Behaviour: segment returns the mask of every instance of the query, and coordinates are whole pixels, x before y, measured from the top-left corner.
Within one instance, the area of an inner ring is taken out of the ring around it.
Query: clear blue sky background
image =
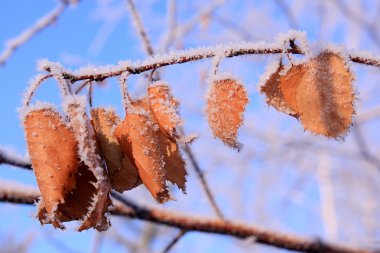
[[[36,60],[43,58],[62,62],[66,67],[74,69],[84,65],[99,65],[114,64],[121,60],[136,60],[145,58],[126,11],[100,50],[96,50],[94,40],[105,21],[99,19],[103,14],[96,9],[95,1],[83,0],[74,8],[67,9],[56,23],[33,38],[15,52],[6,65],[0,68],[0,145],[12,147],[20,153],[26,153],[26,145],[22,128],[16,110],[20,105],[22,95],[28,84],[29,79],[36,74]],[[34,208],[27,206],[0,204],[0,247],[11,237],[17,240],[22,240],[29,236],[34,236],[30,252],[60,252],[57,248],[64,248],[59,241],[63,241],[71,252],[89,252],[94,238],[94,232],[90,231],[79,233],[73,232],[73,226],[69,226],[69,231],[53,231],[50,225],[41,228],[37,220],[31,218]],[[0,10],[0,52],[4,47],[5,41],[14,37],[56,6],[56,1],[3,0]],[[200,107],[192,108],[193,101],[202,96],[198,77],[193,77],[209,67],[209,63],[188,64],[193,70],[187,70],[178,66],[168,67],[163,74],[169,82],[188,82],[188,78],[193,78],[195,83],[186,87],[173,87],[173,92],[184,100],[188,109],[184,112],[189,132],[208,129],[199,117]],[[214,250],[220,252],[231,252],[236,241],[232,239],[210,235],[194,234],[189,234],[183,244],[178,245],[178,251],[188,252],[193,248],[198,250],[197,245],[193,245],[193,241],[202,244],[202,251]],[[149,23],[149,33],[155,44],[166,27],[165,14],[166,1],[147,2],[146,6],[137,1],[145,13],[152,14],[143,16],[144,22]],[[233,59],[221,67],[226,69],[236,68],[241,78],[251,86],[247,87],[251,92],[256,90],[255,84],[264,68],[263,63],[245,57],[241,62]],[[292,225],[287,228],[293,231],[304,234],[321,234],[323,229],[319,223],[314,224],[314,228],[305,227],[305,222],[312,217],[308,213],[290,205],[286,218],[290,220]],[[252,5],[268,12],[261,14],[281,24],[262,35],[258,34],[258,38],[273,38],[276,33],[286,31],[289,27],[280,10],[262,7],[264,1],[252,1]],[[120,113],[120,97],[118,87],[112,82],[107,86],[95,91],[95,104],[116,106]],[[30,185],[36,186],[36,182],[32,173],[8,166],[0,165],[0,179],[13,180]],[[320,20],[312,15],[300,14],[302,19],[301,29],[307,31],[309,40],[321,39],[318,28]],[[53,82],[47,82],[37,93],[37,99],[59,103],[60,98],[59,93]],[[338,43],[347,42],[348,29],[338,23],[335,27],[325,33],[322,39]],[[185,20],[194,14],[196,4],[179,1],[181,9],[179,19]],[[186,48],[201,45],[215,44],[215,40],[208,39],[201,41],[191,34],[182,47]],[[349,46],[364,49],[377,50],[368,37],[363,36],[358,42],[353,41]],[[228,9],[223,9],[221,13],[235,13],[233,17],[239,24],[240,1],[230,1]],[[315,182],[311,182],[304,190],[311,200],[317,203],[318,197]],[[255,94],[251,96],[250,110],[262,110],[262,99]],[[102,248],[106,252],[122,252],[120,247],[110,242],[106,241]],[[138,77],[131,77],[131,91],[141,95],[141,88],[137,85]],[[199,213],[212,214],[204,201],[194,207]],[[232,182],[227,182],[228,174],[220,174],[209,183],[224,181],[232,188]],[[123,1],[113,1],[116,10],[125,8]],[[288,171],[285,176],[291,184],[295,179],[296,175]],[[229,203],[222,197],[219,199],[229,213]],[[212,32],[217,33],[224,29],[217,25],[212,27]],[[275,210],[277,198],[268,202]],[[186,197],[178,196],[178,203],[185,203]],[[237,155],[231,155],[230,160],[242,159]],[[201,151],[205,148],[195,143],[195,148]],[[368,8],[368,15],[375,13],[374,8]],[[212,144],[221,145],[219,143],[208,136]],[[246,182],[240,187],[249,187],[252,182]],[[215,149],[225,151],[223,147],[215,146]],[[191,180],[189,186],[198,187]],[[362,69],[358,69],[359,79]],[[228,41],[221,37],[220,42]],[[193,93],[192,85],[197,88]],[[248,61],[252,65],[246,67]],[[372,1],[366,1],[370,6]],[[305,135],[300,129],[300,135]],[[176,204],[169,204],[171,208]]]

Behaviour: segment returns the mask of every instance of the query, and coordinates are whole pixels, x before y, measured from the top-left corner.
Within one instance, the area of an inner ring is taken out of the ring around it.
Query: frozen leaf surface
[[[266,94],[266,103],[281,112],[297,117],[295,111],[287,104],[285,100],[281,89],[280,88],[280,80],[281,78],[280,73],[284,68],[281,62],[280,63],[276,63],[270,66],[266,71],[263,77],[261,78],[263,83],[260,87],[260,92]]]
[[[206,112],[209,125],[215,137],[219,138],[227,145],[235,148],[239,148],[239,145],[237,141],[238,130],[243,123],[243,114],[248,101],[247,92],[242,84],[231,78],[214,80],[210,88],[207,98],[207,103]]]
[[[95,108],[91,110],[92,120],[96,134],[96,138],[99,144],[101,153],[105,160],[107,165],[109,178],[113,189],[121,192],[135,188],[141,183],[137,169],[132,163],[129,157],[124,154],[117,139],[114,134],[114,129],[121,121],[114,110],[102,108]]]
[[[42,109],[29,112],[26,116],[24,123],[27,143],[31,160],[43,201],[43,207],[46,213],[46,222],[51,223],[56,227],[63,227],[60,223],[58,205],[65,202],[66,195],[70,193],[76,186],[75,176],[78,172],[79,160],[77,153],[77,142],[74,134],[63,121],[59,113],[50,109]]]
[[[97,180],[93,184],[96,190],[94,194],[91,198],[91,203],[87,213],[83,219],[82,223],[79,228],[80,231],[93,227],[100,231],[103,231],[107,229],[109,225],[108,219],[105,215],[107,211],[108,207],[111,203],[109,196],[111,186],[105,170],[102,166],[101,158],[98,154],[95,134],[93,126],[88,118],[86,111],[86,101],[85,97],[77,96],[66,96],[64,101],[63,106],[67,115],[70,120],[68,124],[73,130],[78,143],[78,153],[80,158],[84,165],[88,167],[88,168],[95,178]]]
[[[317,134],[320,134],[329,137],[338,138],[344,136],[352,123],[352,117],[354,113],[354,102],[355,98],[352,83],[354,79],[353,75],[348,67],[345,59],[340,55],[336,53],[325,51],[316,57],[302,64],[292,66],[280,80],[280,87],[286,102],[292,110],[297,113],[305,129]]]
[[[185,163],[180,152],[178,144],[176,139],[168,137],[165,133],[163,129],[159,128],[157,132],[158,140],[159,138],[160,150],[165,160],[164,168],[166,172],[165,179],[176,185],[185,192],[186,188],[186,180],[187,172],[185,167]],[[150,109],[149,102],[149,97],[144,99],[139,100],[134,104],[138,105],[148,111],[154,121],[153,113]],[[157,124],[156,120],[153,122]]]
[[[143,108],[132,105],[130,106],[134,108],[128,108],[128,112],[123,122],[116,127],[115,134],[123,151],[131,160],[133,164],[137,167],[140,177],[145,185],[156,200],[161,203],[168,201],[170,197],[165,180],[165,175],[166,173],[164,167],[165,166],[164,157],[161,152],[159,140],[157,134],[158,128],[150,118],[148,113]]]
[[[175,133],[175,129],[181,122],[180,118],[177,111],[178,102],[174,99],[170,93],[169,86],[165,82],[159,81],[150,86],[148,89],[149,106],[155,120],[163,131],[169,136],[173,136]]]

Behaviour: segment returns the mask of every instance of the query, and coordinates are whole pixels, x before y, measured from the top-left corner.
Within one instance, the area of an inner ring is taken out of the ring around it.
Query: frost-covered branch
[[[120,63],[116,65],[101,67],[82,68],[76,71],[63,70],[61,71],[64,78],[74,82],[82,80],[88,80],[101,81],[111,77],[119,76],[124,72],[128,72],[131,74],[138,74],[155,69],[171,65],[187,63],[213,57],[222,53],[228,58],[245,55],[281,54],[285,53],[292,54],[305,54],[300,48],[291,48],[284,50],[282,43],[269,43],[261,42],[255,43],[245,42],[243,43],[233,43],[214,46],[197,48],[180,51],[174,51],[166,54],[153,56],[143,61],[132,62],[130,61]],[[380,58],[368,52],[352,51],[348,53],[348,58],[353,62],[371,66],[380,67]],[[56,64],[44,61],[43,65],[43,69],[47,70],[51,70],[51,65]]]
[[[6,164],[22,168],[31,170],[32,169],[30,161],[27,157],[24,157],[9,150],[2,148],[0,148],[0,165],[2,164]]]
[[[0,198],[2,202],[7,202],[23,204],[33,204],[35,200],[37,200],[39,196],[39,191],[35,188],[23,185],[16,182],[4,180],[0,180]]]
[[[47,27],[51,25],[56,21],[66,8],[71,2],[69,1],[60,1],[57,7],[56,7],[40,19],[34,24],[19,35],[17,37],[13,38],[6,42],[6,46],[4,50],[0,54],[0,66],[5,64],[6,62],[17,49],[18,48]],[[73,0],[72,3],[76,3]]]
[[[357,249],[345,246],[332,244],[319,240],[312,240],[292,235],[269,231],[253,226],[230,221],[224,221],[219,219],[201,218],[177,213],[179,212],[166,211],[158,208],[144,207],[138,205],[119,194],[112,195],[118,200],[110,210],[111,215],[120,216],[147,221],[155,223],[192,231],[217,234],[235,237],[241,239],[253,239],[258,243],[283,249],[295,251],[316,253],[319,252],[342,253],[374,253],[379,251],[366,249]],[[37,190],[30,191],[26,194],[24,189],[17,187],[10,191],[0,184],[0,201],[14,203],[33,204],[39,196]]]

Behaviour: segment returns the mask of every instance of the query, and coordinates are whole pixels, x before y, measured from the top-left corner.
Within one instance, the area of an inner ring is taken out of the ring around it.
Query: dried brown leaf
[[[157,134],[157,127],[150,118],[148,113],[141,108],[137,108],[133,106],[135,108],[128,108],[128,112],[123,122],[116,127],[115,134],[119,142],[124,153],[130,158],[132,162],[138,169],[139,174],[144,184],[148,189],[156,200],[161,203],[168,201],[170,197],[166,184],[165,179],[164,158],[161,152],[159,140]]]
[[[165,164],[164,168],[166,172],[165,179],[176,185],[185,192],[186,188],[186,178],[187,172],[185,167],[185,163],[181,155],[177,141],[173,138],[169,138],[161,128],[157,131],[161,152],[164,157]],[[146,99],[141,99],[134,102],[134,105],[139,107],[147,111],[150,115],[154,123],[159,124],[155,120],[150,109],[149,98],[144,98]]]
[[[175,133],[175,128],[182,122],[177,111],[178,103],[172,96],[170,93],[170,89],[168,85],[164,83],[156,83],[153,85],[148,87],[147,94],[148,92],[149,103],[150,109],[155,120],[163,131],[169,136],[172,137]]]
[[[271,74],[270,75],[268,79],[260,88],[260,92],[265,94],[266,96],[266,103],[271,106],[272,106],[279,111],[290,115],[296,117],[297,117],[297,115],[295,111],[289,106],[285,100],[281,89],[280,88],[280,80],[281,78],[280,73],[284,68],[281,62],[276,70],[276,71]]]
[[[81,231],[90,228],[94,228],[100,231],[104,231],[109,227],[109,223],[108,219],[105,215],[110,204],[112,204],[109,197],[111,186],[107,176],[106,171],[102,166],[102,162],[98,153],[94,129],[93,126],[88,118],[86,111],[86,105],[85,100],[80,97],[73,97],[64,103],[66,113],[70,121],[68,124],[75,133],[75,136],[78,142],[78,150],[79,156],[84,165],[88,167],[89,171],[92,173],[96,180],[94,184],[96,192],[92,196],[90,205],[87,209],[87,213],[84,217],[82,222],[78,230]]]
[[[137,169],[130,160],[130,158],[124,155],[116,137],[113,132],[115,126],[121,122],[115,111],[102,108],[95,108],[91,110],[92,120],[97,140],[99,144],[101,153],[105,160],[107,165],[109,178],[113,189],[121,192],[132,189],[141,184]]]
[[[338,54],[326,51],[322,53],[317,57],[303,64],[292,66],[285,76],[281,77],[280,86],[286,103],[298,114],[305,129],[317,134],[321,134],[329,137],[338,138],[344,136],[352,123],[352,117],[354,113],[354,102],[355,98],[352,83],[354,79],[353,75],[347,66],[346,60]]]
[[[208,94],[206,112],[209,125],[215,137],[217,137],[230,147],[239,148],[237,140],[238,129],[239,129],[243,122],[243,114],[248,101],[247,93],[243,85],[232,79],[228,78],[227,79],[217,80],[212,83]]]
[[[61,203],[65,203],[65,196],[73,190],[76,185],[75,176],[78,171],[79,160],[77,152],[77,142],[74,134],[63,121],[59,113],[49,109],[40,109],[42,110],[31,111],[26,117],[24,122],[27,142],[31,160],[43,201],[43,206],[50,221],[57,227],[61,227],[60,220],[56,218],[56,214],[60,211],[57,206]]]
[[[186,180],[187,172],[185,167],[185,163],[181,155],[178,145],[176,141],[166,136],[163,131],[159,130],[158,133],[160,144],[161,153],[163,154],[165,163],[164,167],[166,171],[165,179],[177,185],[184,193],[186,189]]]

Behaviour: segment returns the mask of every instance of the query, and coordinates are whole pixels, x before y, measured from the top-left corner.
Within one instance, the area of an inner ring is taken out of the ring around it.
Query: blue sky
[[[259,179],[266,179],[263,171],[280,165],[259,158],[251,159],[249,149],[237,155],[213,139],[202,115],[206,86],[201,77],[210,67],[209,60],[196,63],[189,63],[185,66],[171,66],[162,70],[162,76],[173,85],[173,92],[183,104],[181,113],[186,120],[185,128],[189,132],[200,132],[203,139],[193,145],[202,159],[202,166],[208,175],[210,184],[216,187],[217,199],[230,218],[236,218],[257,224],[271,226],[278,229],[311,236],[324,236],[323,227],[319,211],[311,211],[303,206],[285,198],[281,195],[287,186],[297,183],[299,172],[290,161],[285,160],[276,174],[269,178],[271,188],[276,189],[263,207],[265,215],[259,217],[254,209],[262,192],[261,188],[251,185],[260,185]],[[97,1],[82,0],[77,6],[68,8],[55,24],[38,34],[17,50],[0,70],[0,113],[1,117],[0,132],[0,144],[23,154],[27,151],[23,130],[18,117],[17,110],[21,103],[21,98],[31,78],[37,74],[36,61],[43,58],[62,63],[65,67],[75,69],[82,66],[115,64],[119,61],[144,59],[145,55],[126,10],[124,1],[114,0],[103,6]],[[0,246],[10,236],[20,240],[32,236],[31,252],[60,252],[63,248],[60,241],[74,252],[90,252],[94,238],[94,231],[78,233],[74,231],[75,224],[70,224],[68,231],[57,231],[48,226],[41,227],[37,220],[31,218],[34,208],[27,206],[1,204]],[[264,99],[257,94],[256,84],[267,63],[273,60],[268,56],[249,57],[227,59],[221,66],[221,70],[231,70],[246,83],[250,94],[250,100],[248,121],[255,120],[260,130],[278,127],[284,135],[292,131],[298,137],[329,145],[339,145],[305,133],[295,120],[279,115],[264,105]],[[350,47],[379,53],[379,48],[365,32],[353,30],[355,26],[348,23],[337,11],[335,19],[331,14],[323,24],[316,9],[309,14],[301,10],[312,8],[305,4],[298,9],[294,6],[300,29],[306,31],[310,41],[343,43]],[[227,5],[217,10],[218,15],[228,17],[243,26],[257,39],[274,39],[277,33],[286,31],[290,28],[282,11],[266,1],[227,1]],[[43,15],[55,7],[57,1],[4,0],[0,13],[0,53],[8,39],[13,38]],[[220,23],[213,23],[207,28],[207,20],[199,24],[177,44],[182,48],[211,45],[241,40]],[[167,29],[166,16],[166,1],[136,1],[154,45],[158,44],[161,36]],[[175,252],[190,252],[199,250],[198,243],[203,251],[217,250],[224,253],[234,250],[237,243],[233,238],[192,233],[179,243]],[[169,208],[193,211],[197,214],[213,215],[193,173],[190,170],[189,193],[183,196],[176,192],[177,201],[165,206]],[[114,105],[122,115],[120,91],[113,79],[108,84],[95,90],[94,97],[95,105]],[[32,173],[1,164],[0,179],[13,180],[30,185],[37,186]],[[354,66],[358,79],[358,86],[364,95],[371,92],[362,89],[364,85],[376,83],[378,79],[378,70]],[[245,192],[244,198],[251,204],[252,210],[235,210],[227,190],[237,186],[235,182],[239,182],[239,189]],[[309,205],[318,207],[320,200],[318,185],[315,178],[309,177],[302,189]],[[60,98],[59,92],[54,82],[48,81],[36,93],[37,100],[50,101],[59,104]],[[202,1],[179,1],[179,22],[184,22],[193,16],[202,5]],[[134,76],[129,79],[131,93],[137,96],[143,94],[145,82],[141,76]],[[126,236],[138,240],[135,234],[128,230],[129,225],[143,226],[141,222],[123,222],[115,219],[115,223]],[[101,252],[122,252],[123,248],[110,240],[105,240]],[[368,17],[376,16],[378,1],[363,1]],[[244,141],[259,153],[266,149],[242,133]],[[241,173],[238,163],[252,167],[241,181],[231,175]],[[358,109],[378,104],[378,99],[371,97],[359,102]],[[154,244],[154,249],[160,249],[175,232],[171,231],[168,237],[159,237]],[[130,195],[145,196],[141,190],[133,190]],[[304,1],[284,1],[290,5]],[[98,36],[107,33],[107,28],[112,27],[108,36]],[[283,148],[280,155],[286,156],[287,149]],[[240,217],[235,214],[240,211],[245,215]],[[280,225],[276,225],[276,221],[270,217],[276,217]],[[379,92],[379,88],[374,87],[373,92]],[[376,125],[367,130],[375,131]],[[353,143],[349,136],[346,143]],[[287,183],[277,181],[286,178]],[[242,132],[249,133],[249,127]],[[223,158],[215,156],[219,152]],[[151,205],[152,200],[145,200]],[[255,250],[254,246],[247,249]]]

